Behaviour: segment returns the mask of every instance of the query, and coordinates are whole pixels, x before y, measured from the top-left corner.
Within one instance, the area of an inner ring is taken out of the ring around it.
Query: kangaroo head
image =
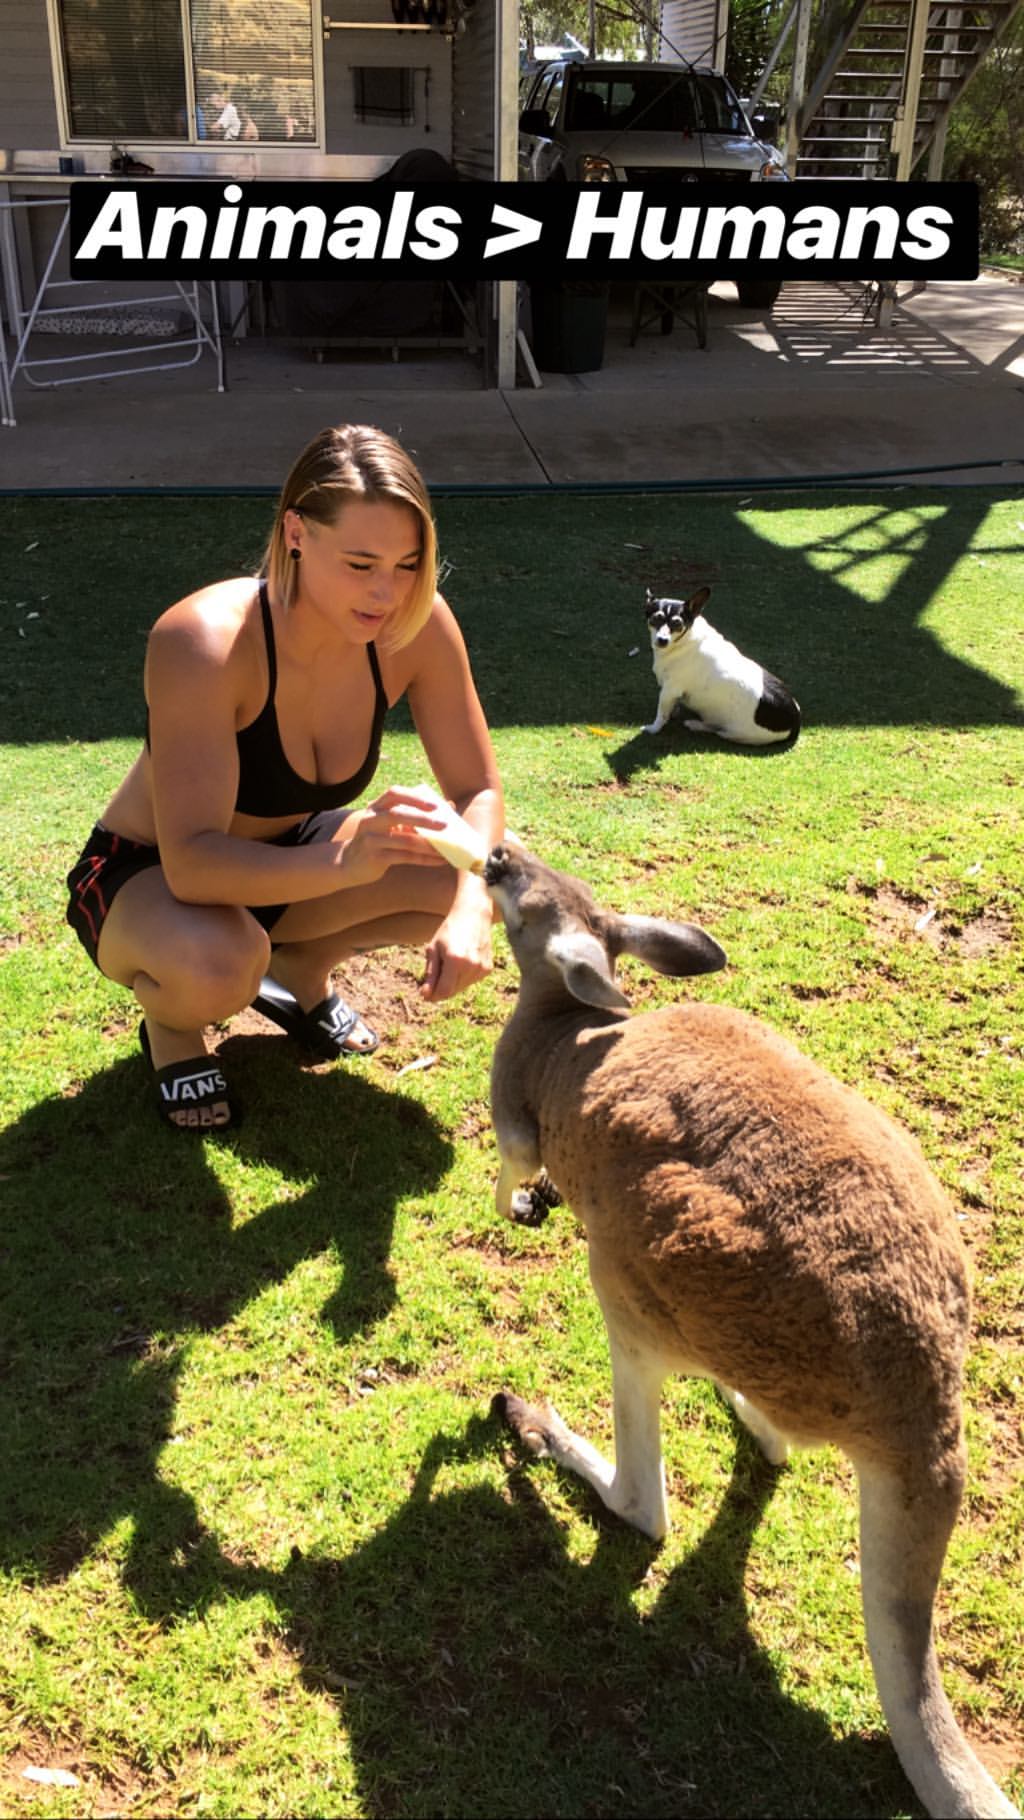
[[[615,961],[621,952],[633,953],[662,974],[677,977],[713,971],[725,965],[726,956],[717,943],[698,927],[647,916],[620,916],[599,906],[583,881],[545,865],[525,849],[505,844],[494,847],[485,864],[484,879],[500,910],[523,980],[557,977],[568,992],[582,1003],[604,1009],[624,1009],[629,1003],[614,981]]]

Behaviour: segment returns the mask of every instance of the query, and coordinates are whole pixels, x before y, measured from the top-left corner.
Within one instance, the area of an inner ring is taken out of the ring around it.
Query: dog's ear
[[[711,587],[703,586],[695,591],[685,603],[685,616],[688,624],[692,625],[695,620],[701,613],[711,594]]]
[[[649,619],[659,606],[659,599],[648,586],[645,591],[645,598],[644,609],[646,617]]]

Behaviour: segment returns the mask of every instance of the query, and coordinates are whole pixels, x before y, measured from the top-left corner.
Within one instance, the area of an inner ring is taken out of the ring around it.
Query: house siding
[[[664,0],[661,9],[661,42],[656,54],[659,61],[683,61],[712,66],[721,69],[725,61],[728,20],[728,0]]]
[[[460,173],[468,178],[490,182],[495,174],[495,129],[496,43],[495,9],[503,0],[479,0],[469,18],[466,32],[455,40],[453,55],[452,114],[452,158]]]
[[[24,0],[0,0],[0,101],[0,142],[5,150],[54,152],[58,146],[58,124],[45,0],[27,6]]]
[[[333,31],[324,45],[324,87],[325,151],[329,154],[380,157],[386,166],[404,151],[429,147],[449,159],[452,154],[452,53],[448,41],[438,32],[345,29]],[[354,118],[354,69],[361,67],[407,68],[413,71],[415,119],[410,125],[359,123]],[[347,0],[345,19],[385,24],[394,23],[389,0]]]

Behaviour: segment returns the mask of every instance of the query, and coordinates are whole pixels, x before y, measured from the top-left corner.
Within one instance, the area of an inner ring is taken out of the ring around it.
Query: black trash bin
[[[530,289],[533,355],[539,369],[552,372],[576,373],[598,370],[603,364],[609,287],[606,283],[570,282],[550,284],[534,283]]]

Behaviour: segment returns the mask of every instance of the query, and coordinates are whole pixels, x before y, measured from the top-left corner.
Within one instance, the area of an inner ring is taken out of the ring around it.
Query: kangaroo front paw
[[[533,1227],[543,1224],[552,1209],[562,1204],[562,1196],[546,1172],[542,1170],[540,1174],[531,1182],[518,1188],[511,1196],[511,1216],[514,1222]]]
[[[514,1222],[530,1227],[538,1227],[546,1221],[551,1209],[551,1203],[545,1200],[540,1184],[532,1184],[515,1190],[511,1199],[511,1217]]]

